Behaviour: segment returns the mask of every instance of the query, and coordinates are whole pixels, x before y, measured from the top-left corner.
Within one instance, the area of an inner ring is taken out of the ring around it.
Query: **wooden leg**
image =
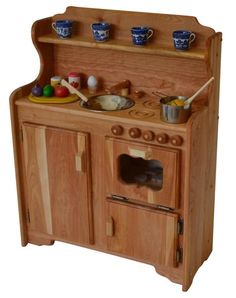
[[[33,235],[29,235],[28,238],[28,242],[32,244],[39,245],[52,245],[54,244],[54,240],[49,239]]]
[[[161,275],[164,276],[170,280],[175,283],[182,284],[182,273],[177,267],[173,268],[172,269],[156,265],[154,265],[156,272]]]
[[[187,284],[183,284],[182,287],[182,291],[186,292],[186,290],[187,292],[190,287],[192,283],[192,281]]]

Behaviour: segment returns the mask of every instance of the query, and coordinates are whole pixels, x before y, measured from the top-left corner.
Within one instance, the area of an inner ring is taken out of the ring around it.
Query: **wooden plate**
[[[55,103],[55,104],[62,103],[69,103],[74,102],[78,100],[78,96],[74,94],[70,94],[69,96],[65,97],[44,97],[46,96],[37,97],[31,94],[28,97],[28,98],[31,102],[38,103],[50,104]]]

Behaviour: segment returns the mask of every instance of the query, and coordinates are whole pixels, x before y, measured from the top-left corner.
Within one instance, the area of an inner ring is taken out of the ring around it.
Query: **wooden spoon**
[[[186,108],[187,109],[194,99],[209,85],[214,79],[214,77],[211,77],[200,89],[196,92],[191,97],[184,101],[184,108]]]
[[[88,99],[85,95],[80,92],[66,81],[67,80],[62,79],[61,81],[61,85],[67,87],[69,91],[71,94],[75,94],[81,99],[85,102],[89,101],[88,100]]]

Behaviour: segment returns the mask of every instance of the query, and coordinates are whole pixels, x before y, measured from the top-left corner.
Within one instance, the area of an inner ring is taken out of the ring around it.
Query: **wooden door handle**
[[[110,237],[114,236],[114,220],[111,216],[109,220],[107,220],[106,225],[106,235]]]
[[[76,154],[75,157],[75,163],[76,171],[81,172],[85,172],[85,167],[84,154],[83,152],[79,154]]]
[[[145,159],[150,159],[151,157],[151,152],[143,150],[142,150],[131,148],[129,146],[128,151],[129,149],[129,154],[134,157],[139,157]]]
[[[79,134],[77,136],[77,151],[75,155],[75,165],[76,171],[81,172],[86,172],[87,148],[85,135]]]

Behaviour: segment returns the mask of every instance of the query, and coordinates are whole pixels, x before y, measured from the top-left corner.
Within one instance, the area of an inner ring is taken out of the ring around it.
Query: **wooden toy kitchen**
[[[222,34],[199,24],[195,17],[174,15],[68,7],[64,13],[37,21],[32,26],[32,39],[40,58],[40,71],[37,79],[28,85],[19,88],[12,93],[10,101],[22,244],[50,245],[55,241],[61,241],[132,259],[153,265],[158,273],[181,285],[184,291],[188,290],[197,270],[212,252],[217,135],[221,48]],[[50,97],[37,101],[31,92],[36,84],[43,86],[50,84],[51,77],[60,76],[67,85],[67,77],[70,72],[79,72],[80,93],[88,99],[87,103],[74,94],[50,102]],[[162,110],[159,94],[164,99],[169,96],[189,98],[211,78],[215,79],[194,100],[184,121],[174,122],[163,119]],[[180,28],[194,32],[195,39],[186,51],[174,47],[172,33]],[[71,20],[73,24],[71,36],[67,38],[60,38],[51,26],[59,20]],[[92,35],[100,31],[90,24],[109,24],[109,35]],[[93,104],[100,95],[102,99],[109,95],[105,108],[98,103]],[[144,44],[138,44],[142,32],[149,34]],[[92,76],[96,84],[88,86],[87,81]],[[114,103],[114,97],[120,101]],[[131,34],[133,26],[136,31]],[[97,40],[106,37],[105,41]]]

